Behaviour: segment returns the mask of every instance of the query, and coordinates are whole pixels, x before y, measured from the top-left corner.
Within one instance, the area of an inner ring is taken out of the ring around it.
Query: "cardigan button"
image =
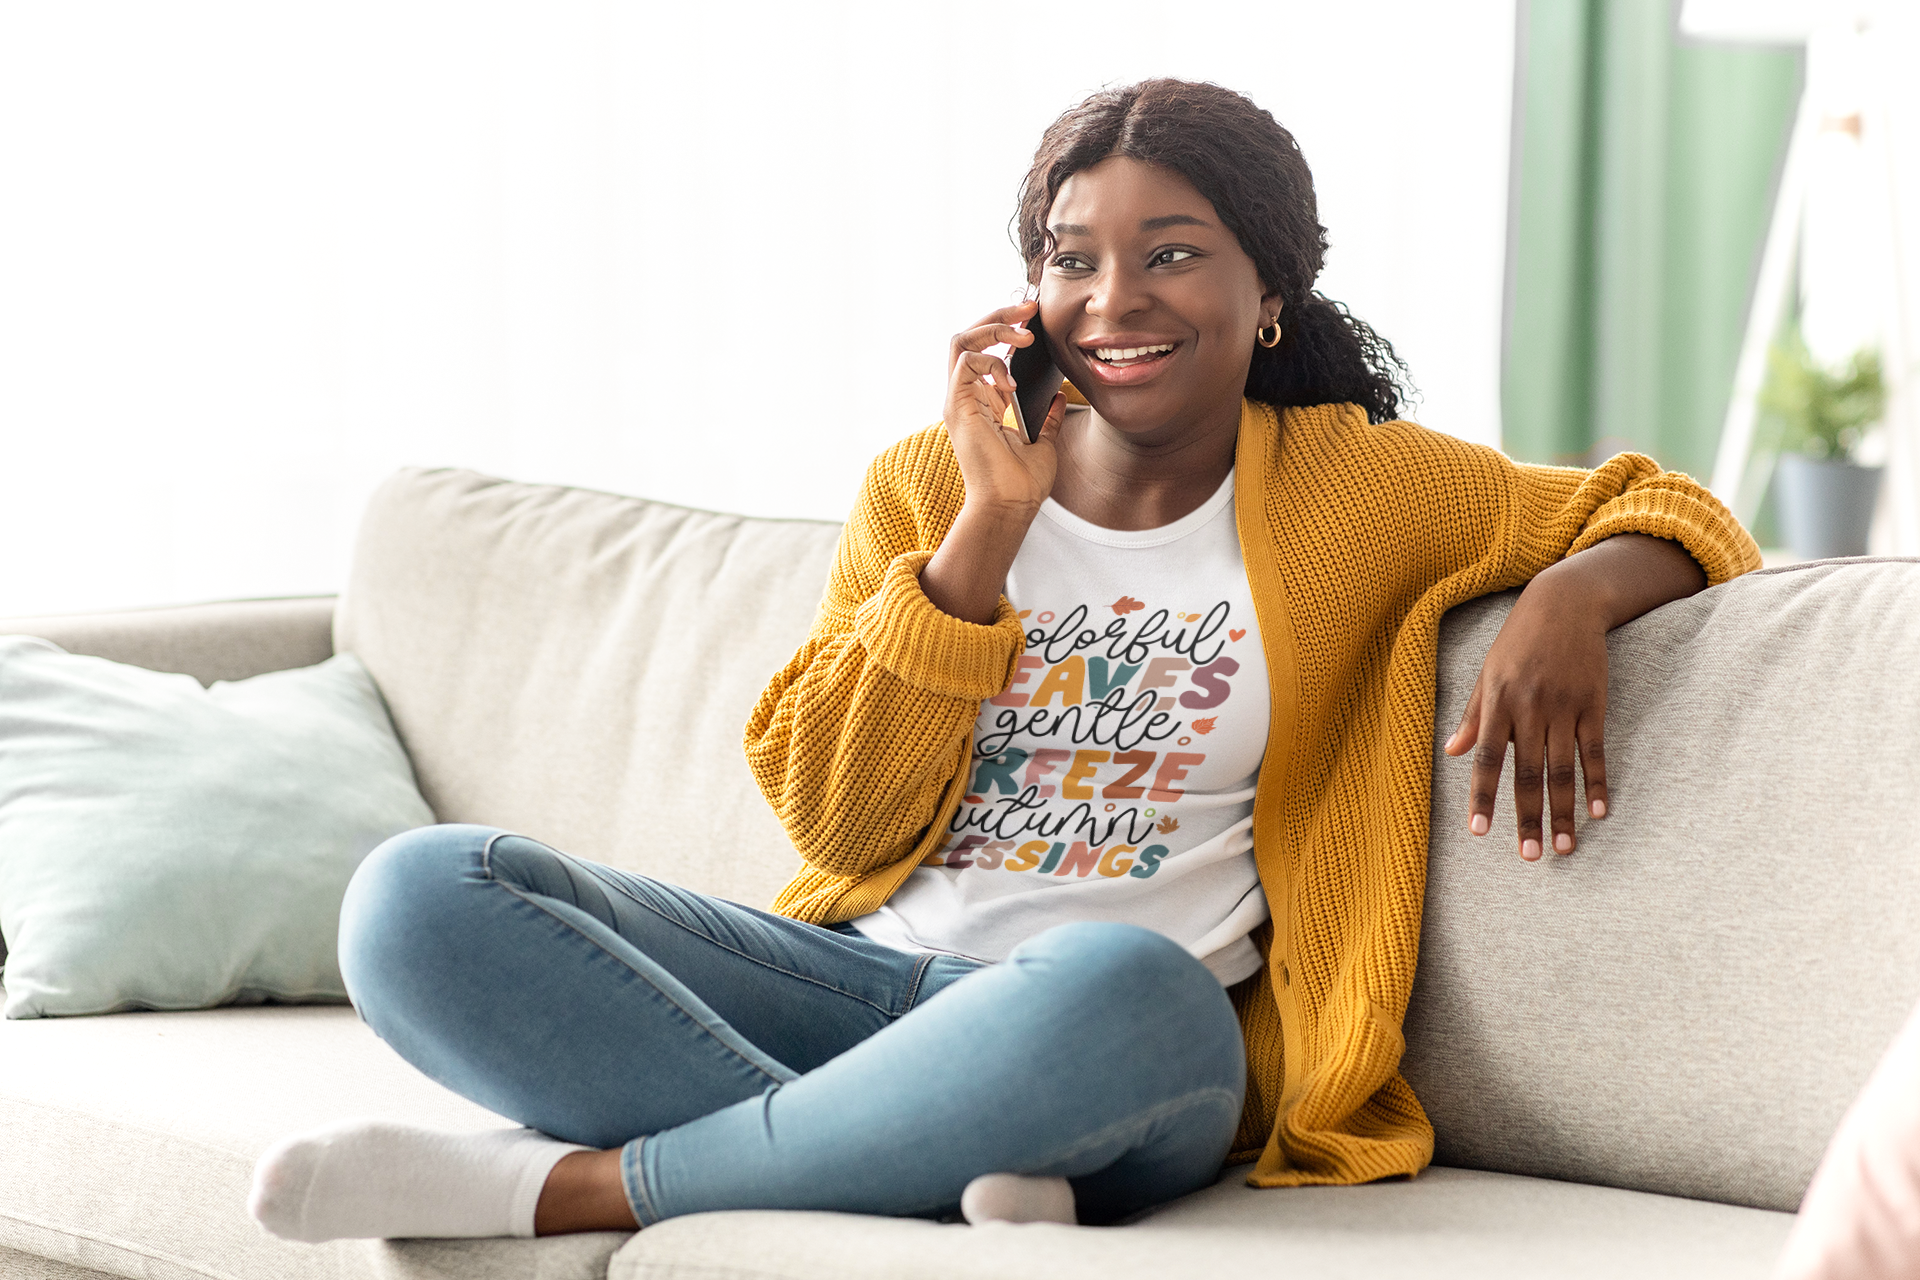
[[[1287,963],[1283,962],[1280,966],[1280,977],[1283,986],[1290,988],[1291,980],[1290,970]]]

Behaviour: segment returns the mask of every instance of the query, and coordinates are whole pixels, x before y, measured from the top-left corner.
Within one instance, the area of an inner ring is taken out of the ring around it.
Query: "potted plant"
[[[1825,368],[1813,358],[1796,324],[1770,352],[1768,380],[1760,398],[1762,406],[1777,415],[1783,425],[1782,451],[1776,476],[1778,511],[1792,553],[1801,560],[1864,555],[1883,468],[1861,465],[1855,460],[1864,434],[1882,415],[1885,397],[1878,352],[1865,347],[1839,368]]]

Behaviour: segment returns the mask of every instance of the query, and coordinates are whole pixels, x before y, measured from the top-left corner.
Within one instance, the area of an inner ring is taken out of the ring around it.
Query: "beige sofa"
[[[1436,1166],[1413,1181],[1356,1188],[1250,1191],[1231,1169],[1217,1185],[1119,1228],[943,1225],[826,1213],[722,1213],[675,1219],[642,1233],[534,1241],[285,1243],[260,1233],[242,1207],[254,1157],[279,1133],[354,1114],[481,1128],[500,1121],[415,1074],[341,1007],[273,1007],[0,1023],[0,1276],[359,1280],[364,1277],[560,1280],[1204,1276],[1764,1277],[1829,1133],[1920,989],[1920,562],[1852,560],[1759,573],[1659,611],[1614,634],[1609,733],[1615,816],[1586,827],[1578,855],[1528,867],[1500,840],[1465,835],[1466,763],[1435,754],[1432,843],[1421,973],[1407,1023],[1405,1068],[1439,1133]],[[506,483],[459,471],[404,471],[373,499],[342,599],[258,602],[4,624],[79,650],[214,680],[319,661],[336,648],[358,652],[382,686],[427,798],[442,819],[500,824],[580,854],[762,905],[796,861],[745,772],[739,733],[758,691],[806,631],[838,532],[831,524],[737,518],[579,490]],[[1451,613],[1439,657],[1436,736],[1449,731],[1511,599],[1494,596]]]

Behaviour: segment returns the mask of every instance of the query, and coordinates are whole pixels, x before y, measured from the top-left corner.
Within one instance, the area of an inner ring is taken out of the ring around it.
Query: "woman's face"
[[[1040,315],[1063,371],[1104,420],[1141,445],[1174,444],[1197,428],[1218,428],[1229,419],[1236,424],[1256,331],[1279,307],[1278,295],[1266,295],[1254,264],[1208,201],[1185,178],[1169,169],[1115,156],[1070,177],[1061,187],[1047,219],[1058,244],[1041,269]]]

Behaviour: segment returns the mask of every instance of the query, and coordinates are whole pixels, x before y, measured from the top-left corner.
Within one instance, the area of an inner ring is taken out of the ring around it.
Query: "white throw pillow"
[[[203,689],[195,679],[64,652],[44,639],[0,636],[0,932],[5,938],[5,1016],[15,1018],[279,1001],[336,1002],[346,999],[335,953],[339,908],[348,880],[363,856],[392,834],[433,822],[373,680],[354,656]]]

